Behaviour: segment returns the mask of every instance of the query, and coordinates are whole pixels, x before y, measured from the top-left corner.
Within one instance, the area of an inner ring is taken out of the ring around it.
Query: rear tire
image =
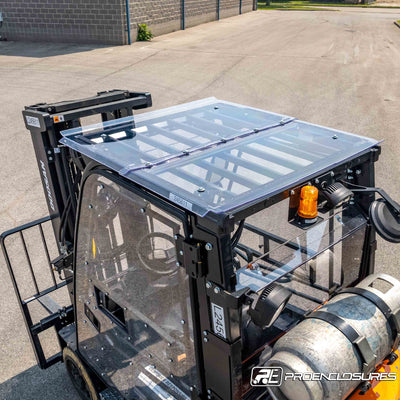
[[[69,376],[75,388],[79,394],[82,400],[100,400],[99,395],[91,378],[87,369],[74,351],[67,347],[65,347],[63,351],[63,360]]]

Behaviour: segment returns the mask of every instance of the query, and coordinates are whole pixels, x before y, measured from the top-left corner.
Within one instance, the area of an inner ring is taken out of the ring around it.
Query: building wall
[[[0,11],[4,18],[3,26],[0,30],[0,35],[10,40],[41,41],[111,44],[124,44],[128,43],[126,15],[126,0],[0,0]],[[184,0],[185,6],[185,11],[183,19],[183,0],[129,0],[132,43],[136,39],[137,25],[143,23],[147,24],[155,35],[158,35],[182,29],[184,23],[186,28],[206,22],[217,20],[218,14],[218,0]],[[219,16],[223,18],[239,14],[239,8],[240,0],[219,0],[220,9]],[[254,0],[242,0],[242,12],[252,11]]]
[[[132,41],[136,39],[137,25],[144,23],[149,26],[153,34],[158,35],[167,33],[181,29],[184,26],[188,28],[199,24],[217,20],[218,16],[218,0],[130,0],[131,34]],[[242,13],[252,11],[256,0],[219,0],[219,14],[220,18],[224,18],[237,15],[242,11]],[[183,3],[184,5],[184,18],[183,15]]]
[[[124,40],[125,33],[122,27],[123,18],[122,1],[120,0],[0,0],[0,11],[3,15],[3,26],[0,30],[0,34],[10,40],[45,41],[63,42],[88,43],[121,44]]]
[[[154,35],[158,35],[174,31],[181,29],[182,1],[180,0],[130,0],[130,16],[132,36],[132,41],[135,41],[136,37],[137,27],[138,24],[145,24],[152,28],[152,32]]]

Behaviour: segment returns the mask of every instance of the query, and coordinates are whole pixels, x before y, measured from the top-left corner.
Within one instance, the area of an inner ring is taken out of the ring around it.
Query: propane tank
[[[374,274],[366,278],[354,288],[346,289],[309,316],[277,341],[274,347],[273,356],[267,361],[266,366],[282,367],[284,373],[307,373],[308,377],[321,373],[327,376],[331,374],[358,373],[368,375],[398,345],[400,298],[400,282],[391,276],[384,274]],[[319,380],[303,380],[295,379],[283,380],[281,386],[267,387],[274,400],[343,400],[362,382],[347,380],[328,380],[323,378]],[[390,284],[390,289],[384,293],[371,285],[380,280]],[[359,335],[357,340],[352,340],[350,333]],[[357,344],[363,342],[361,346]]]

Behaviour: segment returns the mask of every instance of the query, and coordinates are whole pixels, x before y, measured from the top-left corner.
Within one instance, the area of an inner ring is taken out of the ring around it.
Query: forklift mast
[[[55,235],[59,244],[60,254],[66,254],[72,249],[74,234],[74,228],[79,190],[79,181],[85,165],[85,160],[77,154],[58,144],[61,137],[60,132],[67,129],[81,127],[83,118],[99,114],[102,122],[133,115],[133,110],[151,107],[152,101],[150,93],[133,92],[125,90],[112,90],[98,93],[96,96],[84,99],[54,103],[42,103],[25,107],[23,115],[26,128],[30,131],[50,215]]]
[[[23,113],[25,124],[31,135],[49,211],[48,216],[7,231],[0,236],[0,244],[25,323],[38,365],[44,369],[62,360],[62,352],[47,357],[40,341],[40,334],[54,326],[57,334],[64,327],[74,323],[74,305],[72,270],[75,222],[81,175],[87,160],[65,147],[59,145],[61,137],[60,131],[82,125],[82,118],[98,115],[105,121],[132,115],[134,110],[152,106],[151,94],[119,90],[111,90],[86,99],[48,104],[42,103],[26,107]],[[61,306],[48,295],[60,292],[68,288],[69,305]],[[32,309],[38,302],[48,311],[45,317],[36,322],[32,316]],[[41,246],[48,268],[40,271],[35,264],[35,254]],[[25,264],[29,284],[23,284],[18,272]],[[15,251],[23,256],[15,263]],[[59,338],[61,348],[65,345]],[[33,237],[32,246],[28,243]]]

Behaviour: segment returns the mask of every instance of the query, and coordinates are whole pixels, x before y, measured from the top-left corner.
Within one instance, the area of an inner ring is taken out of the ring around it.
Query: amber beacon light
[[[302,187],[301,191],[299,208],[298,209],[298,216],[305,219],[312,219],[316,218],[318,213],[317,208],[318,193],[318,189],[313,186],[309,185]]]

